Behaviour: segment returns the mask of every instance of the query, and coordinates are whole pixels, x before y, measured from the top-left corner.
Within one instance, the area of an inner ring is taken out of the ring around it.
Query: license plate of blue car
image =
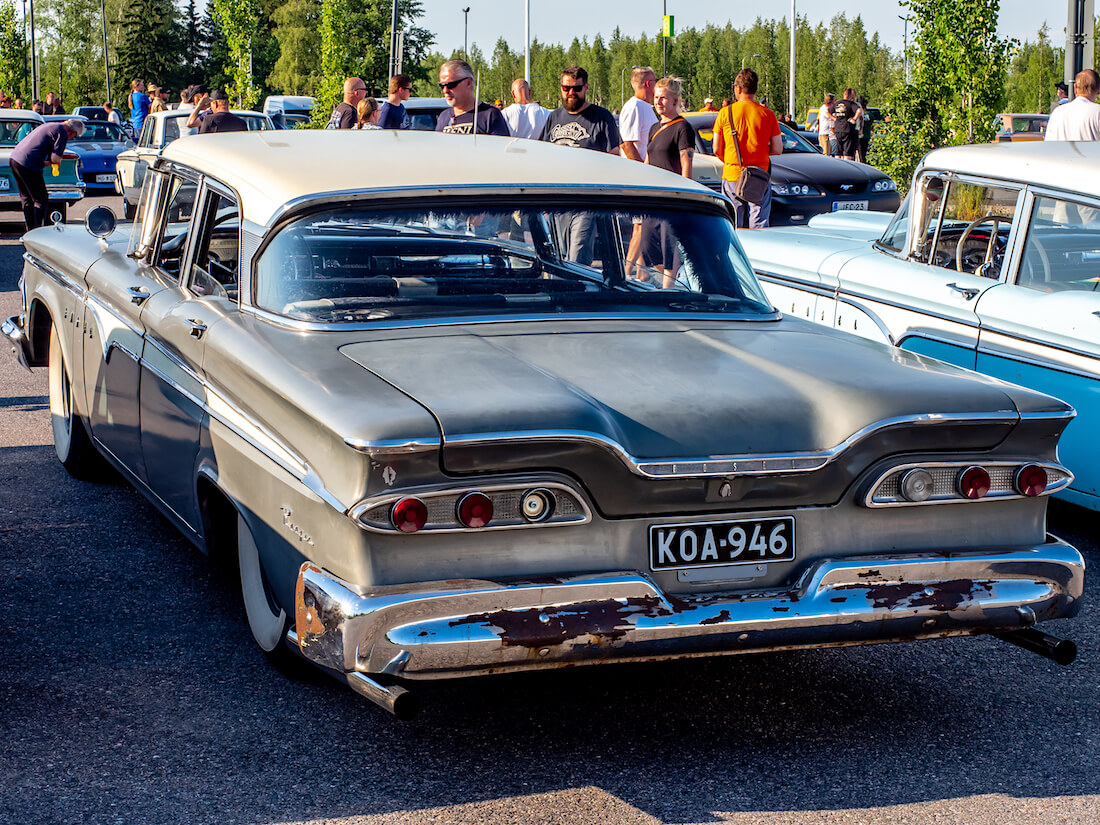
[[[793,517],[778,518],[729,520],[709,522],[651,525],[649,531],[650,567],[655,571],[737,564],[755,564],[795,560],[795,522]]]
[[[842,201],[834,202],[832,206],[832,211],[867,211],[869,208],[869,200],[853,200],[851,201]]]

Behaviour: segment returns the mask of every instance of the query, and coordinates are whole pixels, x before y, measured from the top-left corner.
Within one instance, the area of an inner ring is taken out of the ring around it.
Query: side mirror
[[[134,141],[130,139],[127,138],[125,141],[125,145],[127,149],[133,149],[136,145]]]
[[[93,236],[101,239],[111,235],[117,225],[117,218],[111,209],[102,205],[90,209],[85,218],[85,228]]]

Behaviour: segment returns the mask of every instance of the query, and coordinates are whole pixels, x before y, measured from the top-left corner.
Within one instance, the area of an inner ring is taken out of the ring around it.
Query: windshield
[[[299,320],[324,323],[494,314],[561,313],[716,312],[758,316],[772,313],[726,216],[714,212],[592,205],[586,208],[554,207],[496,200],[490,205],[445,202],[433,207],[379,210],[361,206],[323,212],[289,222],[266,248],[257,264],[255,294],[257,306]]]
[[[807,141],[785,125],[780,124],[782,144],[784,154],[798,153],[817,153],[817,150]]]
[[[40,124],[38,121],[22,120],[18,119],[0,118],[0,146],[14,146]]]
[[[87,121],[85,125],[85,130],[82,134],[69,142],[82,143],[113,141],[117,142],[124,141],[128,138],[123,132],[121,127],[113,123]]]

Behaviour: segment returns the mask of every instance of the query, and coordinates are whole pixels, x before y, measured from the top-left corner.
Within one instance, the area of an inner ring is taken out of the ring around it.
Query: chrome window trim
[[[984,462],[978,461],[950,461],[912,462],[894,466],[878,475],[869,486],[860,503],[867,508],[872,509],[967,503],[977,503],[985,501],[1003,501],[1009,499],[1038,498],[1055,494],[1068,487],[1074,479],[1073,473],[1063,466],[1054,462],[1021,460]],[[978,500],[961,497],[948,499],[932,499],[916,502],[906,500],[877,502],[873,500],[874,493],[890,476],[912,469],[932,469],[955,468],[963,469],[974,464],[988,470],[994,468],[1017,468],[1026,464],[1034,464],[1048,471],[1053,471],[1064,474],[1064,478],[1052,483],[1039,496],[1025,496],[1014,490],[997,493],[991,492]]]
[[[361,529],[379,534],[399,536],[430,535],[461,533],[470,534],[499,530],[577,526],[592,522],[592,510],[586,498],[575,487],[560,481],[546,481],[542,476],[484,485],[478,485],[475,478],[465,485],[458,482],[386,493],[362,500],[349,510],[349,515]],[[457,495],[461,493],[476,492],[489,493],[528,489],[539,488],[566,492],[576,500],[582,511],[582,517],[574,520],[554,522],[549,521],[494,525],[478,528],[459,526],[453,527],[429,528],[413,533],[403,533],[395,528],[385,529],[363,522],[360,517],[376,507],[395,503],[405,498],[414,497],[423,500]]]
[[[1064,201],[1085,206],[1094,209],[1100,209],[1100,197],[1057,189],[1040,184],[1029,184],[1026,189],[1027,197],[1025,203],[1027,218],[1027,229],[1020,238],[1019,247],[1015,252],[1011,276],[1009,283],[1015,286],[1018,280],[1019,268],[1027,238],[1031,225],[1031,219],[1035,200],[1040,197]]]
[[[366,201],[378,199],[407,199],[419,196],[434,196],[467,195],[474,197],[504,193],[508,195],[552,195],[558,197],[574,192],[603,193],[608,191],[608,187],[600,184],[565,184],[555,185],[544,183],[486,183],[477,184],[455,184],[382,187],[370,189],[339,190],[318,194],[300,196],[285,202],[273,213],[264,226],[269,231],[293,213],[306,206],[322,206],[334,203]],[[632,186],[628,188],[614,187],[614,198],[621,198],[662,196],[707,203],[727,214],[728,200],[703,187],[698,191],[687,188],[656,186]]]
[[[984,422],[1014,424],[1021,420],[1021,414],[983,413],[930,413],[884,419],[861,429],[836,446],[819,451],[784,454],[761,454],[644,460],[634,457],[620,444],[607,436],[586,431],[550,431],[512,432],[444,436],[443,447],[472,447],[554,440],[573,441],[595,445],[612,452],[636,475],[649,479],[748,476],[765,476],[812,472],[820,469],[833,462],[857,442],[885,430],[903,426],[946,425]],[[1052,413],[1032,413],[1028,419],[1059,418],[1067,417],[1064,411]]]
[[[326,332],[345,332],[495,324],[509,324],[552,321],[556,323],[590,321],[644,321],[777,322],[782,320],[782,313],[774,309],[770,313],[757,315],[702,313],[631,313],[562,315],[557,313],[549,313],[497,316],[484,316],[474,315],[457,318],[453,316],[428,319],[382,320],[360,323],[320,323],[297,320],[250,305],[240,307],[242,313],[250,314],[258,319],[286,328],[301,331]]]

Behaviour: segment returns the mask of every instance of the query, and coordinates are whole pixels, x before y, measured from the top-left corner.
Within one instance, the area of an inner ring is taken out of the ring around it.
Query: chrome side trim
[[[799,290],[807,293],[830,298],[836,298],[836,290],[797,279],[793,277],[754,267],[755,274],[761,279],[782,286]]]
[[[1100,378],[1100,361],[1096,354],[1018,334],[1007,332],[987,326],[982,328],[979,338],[978,352],[988,356],[1008,359],[1091,378]],[[1095,372],[1089,372],[1065,363],[1058,362],[1056,357],[1059,353],[1087,359],[1096,364]],[[1009,349],[1012,342],[1023,344],[1041,349],[1043,355],[1033,354],[1032,358],[1015,349]],[[987,341],[993,335],[1011,342],[1003,349],[997,348],[997,340]]]
[[[897,427],[981,423],[1016,424],[1020,419],[1019,414],[983,413],[962,413],[940,414],[929,413],[886,419],[864,427],[836,446],[819,451],[786,454],[721,456],[643,460],[630,455],[623,446],[605,435],[584,431],[553,431],[513,432],[444,436],[444,447],[476,447],[550,440],[573,441],[595,445],[612,452],[636,475],[653,479],[676,477],[702,477],[738,475],[755,476],[813,472],[834,461],[854,444],[874,434]]]
[[[432,439],[426,438],[403,440],[387,440],[369,441],[360,439],[346,438],[343,443],[355,450],[373,456],[399,455],[434,451],[439,449],[441,445],[441,440],[437,438]]]
[[[23,259],[29,264],[45,274],[55,281],[61,286],[78,295],[83,297],[84,293],[84,289],[74,284],[71,279],[67,278],[61,273],[49,264],[29,252],[23,253]]]
[[[880,297],[871,296],[863,293],[845,289],[838,296],[838,300],[856,299],[897,309],[922,317],[934,318],[938,320],[945,321],[969,328],[978,329],[979,323],[976,314],[972,323],[961,318],[935,312],[917,311],[908,305],[894,301],[884,300]],[[998,286],[996,282],[990,281],[991,288]],[[971,314],[975,314],[971,308]]]
[[[953,551],[939,547],[907,554],[843,555],[814,562],[788,588],[666,595],[657,575],[635,570],[541,576],[533,580],[460,580],[416,582],[390,586],[358,587],[308,562],[299,569],[295,595],[295,629],[300,652],[312,662],[340,673],[389,674],[402,678],[426,680],[619,661],[640,661],[944,637],[1027,627],[1037,620],[1075,615],[1079,609],[1084,580],[1084,560],[1074,548],[1051,536],[1030,546]]]

